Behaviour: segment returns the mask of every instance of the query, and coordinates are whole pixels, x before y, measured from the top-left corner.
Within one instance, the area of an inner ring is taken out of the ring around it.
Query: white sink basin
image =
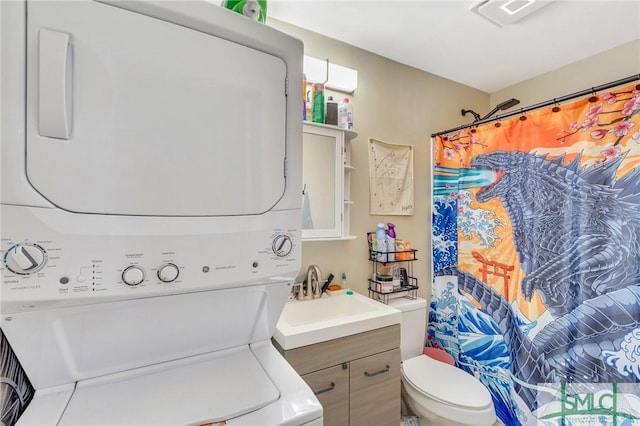
[[[300,301],[289,301],[285,306],[276,326],[274,337],[281,347],[286,350],[330,340],[400,323],[401,311],[357,293],[353,292],[352,294],[326,295],[319,299]]]

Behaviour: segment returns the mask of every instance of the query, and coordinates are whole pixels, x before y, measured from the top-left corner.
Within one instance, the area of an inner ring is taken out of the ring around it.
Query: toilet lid
[[[484,409],[489,407],[492,403],[491,395],[481,382],[469,374],[458,368],[422,355],[403,361],[402,370],[404,378],[418,391],[429,397],[450,405],[454,405],[468,409]]]

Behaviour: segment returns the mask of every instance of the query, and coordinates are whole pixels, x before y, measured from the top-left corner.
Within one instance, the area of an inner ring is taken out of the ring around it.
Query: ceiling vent
[[[513,24],[526,16],[550,3],[552,0],[478,0],[471,5],[470,9],[484,18],[501,27]]]

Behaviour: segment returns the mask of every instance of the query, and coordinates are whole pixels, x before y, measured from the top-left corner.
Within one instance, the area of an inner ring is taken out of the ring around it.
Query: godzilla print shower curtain
[[[491,392],[498,417],[506,424],[640,424],[640,207],[640,85],[634,84],[565,104],[539,110],[436,138],[433,142],[434,167],[433,224],[434,279],[429,316],[428,345],[444,348],[455,357],[458,366],[479,378]]]

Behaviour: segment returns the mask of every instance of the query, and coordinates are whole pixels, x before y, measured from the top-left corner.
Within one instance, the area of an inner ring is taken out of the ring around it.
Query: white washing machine
[[[322,408],[310,389],[269,342],[301,262],[301,129],[299,89],[302,84],[302,43],[269,27],[205,1],[83,1],[2,1],[2,70],[1,313],[0,326],[37,393],[18,424],[101,425],[322,425]]]

